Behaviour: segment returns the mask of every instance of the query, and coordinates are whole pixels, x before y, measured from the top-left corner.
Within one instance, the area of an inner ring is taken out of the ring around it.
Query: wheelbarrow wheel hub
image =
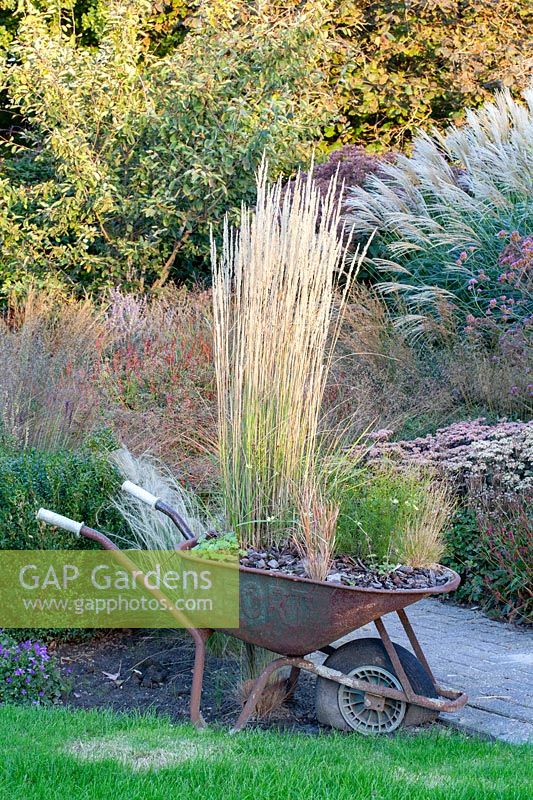
[[[401,725],[406,713],[406,703],[401,701],[355,690],[343,685],[339,685],[338,694],[338,702],[340,713],[347,724],[351,729],[364,734],[379,733],[391,733]],[[367,665],[358,667],[348,672],[348,676],[369,682],[378,685],[401,690],[402,686],[398,679],[390,672],[383,667]]]
[[[316,707],[318,720],[323,724],[346,731],[355,731],[365,735],[392,733],[401,726],[419,725],[437,718],[437,712],[418,706],[400,698],[383,696],[383,690],[395,690],[403,693],[404,686],[380,639],[365,637],[350,641],[335,650],[326,660],[323,666],[340,672],[350,678],[376,686],[376,693],[338,683],[323,677],[318,678],[316,688]],[[404,671],[414,692],[428,698],[436,698],[437,694],[430,676],[417,658],[397,643],[394,648]]]

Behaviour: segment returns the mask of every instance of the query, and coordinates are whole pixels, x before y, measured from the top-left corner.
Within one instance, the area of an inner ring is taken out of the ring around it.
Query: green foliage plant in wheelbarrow
[[[348,258],[349,232],[343,228],[333,180],[328,196],[322,197],[313,185],[312,175],[297,178],[285,193],[280,184],[268,185],[266,164],[258,175],[257,202],[254,212],[243,209],[239,231],[225,227],[220,253],[213,242],[213,322],[219,422],[218,447],[224,529],[235,532],[240,552],[240,625],[223,633],[271,653],[273,659],[255,678],[233,730],[240,730],[255,712],[273,674],[287,667],[286,697],[294,691],[301,669],[316,675],[316,712],[320,723],[363,733],[389,733],[404,725],[419,724],[464,706],[467,696],[437,684],[404,609],[423,598],[455,590],[459,583],[459,575],[437,566],[438,535],[445,521],[449,500],[446,490],[432,484],[420,487],[414,501],[407,499],[401,507],[417,508],[418,524],[404,518],[401,541],[387,552],[394,564],[380,570],[372,562],[378,536],[368,524],[363,533],[368,549],[346,554],[334,552],[337,526],[361,527],[361,519],[341,519],[347,493],[357,495],[359,483],[368,479],[361,465],[362,436],[354,419],[342,419],[338,404],[332,409],[327,402],[336,347],[352,285],[365,252]],[[204,546],[185,517],[162,499],[127,480],[123,487],[139,508],[143,502],[172,519],[182,541],[168,540],[168,548],[190,549]],[[201,699],[206,643],[214,631],[189,627],[196,646],[190,712],[193,724],[202,725]],[[110,539],[89,528],[41,511],[40,518],[96,540],[105,548],[118,549]],[[396,612],[414,652],[391,642],[382,618]],[[339,640],[373,621],[379,635],[338,644]],[[379,507],[383,492],[366,504],[378,502],[377,520],[386,520]],[[318,651],[327,656],[323,664],[308,656]],[[158,550],[146,535],[142,547]]]

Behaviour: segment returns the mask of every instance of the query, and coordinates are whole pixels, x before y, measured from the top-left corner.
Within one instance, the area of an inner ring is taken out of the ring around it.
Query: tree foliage
[[[0,280],[8,290],[32,280],[97,288],[120,282],[134,288],[204,273],[210,224],[216,227],[226,210],[235,220],[241,203],[253,200],[254,172],[265,150],[274,174],[287,173],[309,160],[313,142],[322,139],[319,150],[354,141],[376,151],[407,144],[416,128],[460,117],[465,106],[477,107],[499,86],[521,89],[527,78],[530,10],[525,0],[403,0],[256,0],[32,0],[0,0],[0,104],[0,126],[3,130],[4,157],[0,164]]]
[[[400,145],[409,140],[417,127],[428,122],[439,123],[461,116],[463,108],[481,105],[495,89],[507,87],[523,88],[532,65],[530,48],[533,13],[527,0],[359,0],[324,0],[329,13],[323,17],[323,26],[331,27],[337,38],[338,46],[328,66],[328,72],[343,111],[343,118],[326,126],[328,141],[365,143],[375,149]],[[146,50],[161,55],[171,52],[194,26],[198,10],[206,4],[200,0],[153,0],[147,4],[142,42]],[[110,0],[32,0],[37,7],[47,10],[52,24],[60,25],[84,45],[95,45],[101,38]],[[22,18],[20,0],[0,0],[0,47],[12,39]],[[301,4],[301,0],[269,0],[256,5],[296,10]],[[226,20],[232,18],[235,4],[230,2],[224,12]],[[219,13],[225,6],[219,1]]]
[[[265,152],[274,175],[292,171],[310,157],[311,144],[335,109],[325,72],[331,48],[326,10],[320,2],[306,2],[290,12],[274,3],[255,8],[242,1],[204,3],[193,27],[180,45],[161,58],[145,49],[146,21],[152,5],[142,0],[114,0],[108,3],[98,48],[83,47],[35,7],[25,15],[3,63],[2,78],[11,103],[29,124],[17,138],[9,138],[10,157],[0,165],[0,279],[6,288],[16,288],[29,280],[70,282],[93,289],[122,282],[134,286],[194,275],[208,247],[209,230],[227,211],[235,218],[242,202],[253,198],[256,168]]]

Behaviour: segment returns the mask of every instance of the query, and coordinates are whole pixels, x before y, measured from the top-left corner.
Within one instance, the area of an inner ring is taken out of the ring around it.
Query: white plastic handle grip
[[[81,528],[82,528],[84,523],[80,523],[46,509],[40,508],[36,515],[38,519],[52,526],[58,527],[73,533],[79,536]]]
[[[154,508],[159,499],[159,498],[149,492],[141,487],[129,481],[125,481],[122,485],[122,490],[146,504]]]

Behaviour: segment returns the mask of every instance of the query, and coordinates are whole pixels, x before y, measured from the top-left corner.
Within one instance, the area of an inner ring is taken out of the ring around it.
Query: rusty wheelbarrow
[[[438,685],[405,611],[406,607],[426,597],[452,591],[459,585],[460,577],[455,572],[447,584],[425,589],[393,590],[351,587],[269,572],[240,566],[240,628],[222,629],[224,633],[277,654],[255,681],[232,731],[241,730],[253,715],[259,700],[272,675],[282,668],[290,668],[285,688],[287,698],[294,692],[301,669],[316,675],[316,714],[320,723],[347,731],[353,730],[365,734],[390,733],[402,726],[417,725],[434,720],[440,712],[452,712],[464,706],[468,699],[464,693]],[[205,724],[201,712],[201,700],[207,640],[214,630],[186,628],[196,643],[190,704],[190,720],[199,728]],[[198,542],[187,524],[174,509],[142,488],[126,480],[123,489],[171,518],[184,538],[176,549],[192,549]],[[103,548],[117,550],[117,546],[102,533],[41,508],[37,518],[98,542]],[[396,613],[414,652],[392,642],[382,618],[392,612]],[[338,640],[373,621],[379,636],[354,639],[338,646]],[[326,656],[322,664],[315,654],[320,653]]]

